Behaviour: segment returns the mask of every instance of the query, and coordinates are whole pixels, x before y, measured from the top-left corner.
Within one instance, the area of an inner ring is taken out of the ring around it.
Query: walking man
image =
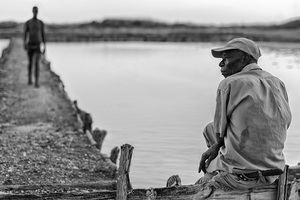
[[[287,130],[291,122],[291,114],[288,101],[288,96],[284,84],[280,79],[265,71],[257,64],[258,59],[261,55],[260,49],[254,41],[244,38],[237,38],[228,42],[224,47],[212,49],[212,56],[223,59],[219,64],[221,73],[226,78],[220,82],[217,92],[215,115],[213,123],[208,124],[204,131],[204,135],[208,148],[202,155],[199,167],[199,172],[202,171],[206,174],[196,183],[223,189],[236,190],[242,190],[264,185],[272,184],[283,171],[285,164],[285,159],[283,153],[284,144],[286,139]]]
[[[37,18],[38,11],[38,7],[34,6],[32,9],[33,14],[33,18],[32,18],[25,23],[24,30],[24,47],[27,52],[28,56],[28,84],[31,85],[32,83],[32,65],[34,65],[35,77],[35,87],[39,87],[39,64],[41,53],[41,43],[43,43],[43,53],[45,53],[46,47],[44,24],[42,21]]]

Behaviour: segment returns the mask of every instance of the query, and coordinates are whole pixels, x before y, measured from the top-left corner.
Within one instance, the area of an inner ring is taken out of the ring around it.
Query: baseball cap
[[[261,55],[260,49],[259,48],[257,44],[253,41],[249,39],[245,38],[237,38],[230,40],[225,46],[218,48],[212,49],[211,51],[213,56],[217,58],[221,58],[224,51],[229,50],[237,49],[242,51],[250,55],[257,60]]]

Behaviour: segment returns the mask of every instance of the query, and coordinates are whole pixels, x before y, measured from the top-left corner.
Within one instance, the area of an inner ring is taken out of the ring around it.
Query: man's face
[[[32,11],[34,16],[36,17],[38,12],[38,8],[37,7],[33,7]]]
[[[245,53],[239,50],[226,50],[228,51],[224,51],[222,55],[222,60],[219,64],[219,65],[221,68],[221,72],[222,74],[225,78],[229,76],[239,72],[243,69],[244,65],[244,59]]]

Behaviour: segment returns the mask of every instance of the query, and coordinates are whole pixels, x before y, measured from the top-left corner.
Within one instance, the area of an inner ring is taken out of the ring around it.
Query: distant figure
[[[83,126],[82,128],[84,133],[86,133],[87,130],[91,132],[89,133],[92,133],[92,125],[93,121],[91,115],[88,113],[80,109],[77,104],[77,101],[76,100],[73,102],[78,115],[79,115],[81,122],[82,120]]]
[[[286,138],[287,130],[291,122],[291,113],[288,101],[288,96],[284,84],[280,79],[265,71],[256,63],[261,55],[259,47],[255,42],[246,38],[235,38],[222,47],[213,49],[211,52],[214,57],[222,59],[219,64],[220,70],[225,79],[220,82],[217,92],[216,105],[214,119],[213,123],[207,125],[204,131],[204,135],[208,148],[202,155],[199,167],[199,172],[202,171],[206,174],[196,184],[203,184],[209,187],[233,190],[243,190],[270,184],[274,182],[283,171],[285,164],[285,160],[283,151]]]
[[[38,7],[34,6],[32,10],[33,14],[33,18],[29,20],[25,23],[24,30],[24,47],[28,54],[28,84],[31,85],[32,83],[32,64],[34,64],[35,68],[35,87],[39,87],[39,62],[41,54],[40,44],[43,43],[43,53],[45,53],[46,49],[45,33],[44,28],[44,23],[40,20],[37,17],[38,11]]]

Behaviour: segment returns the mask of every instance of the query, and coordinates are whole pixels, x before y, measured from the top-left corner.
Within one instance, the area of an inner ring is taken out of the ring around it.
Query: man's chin
[[[225,78],[231,75],[228,75],[230,74],[220,72],[222,73],[222,74]]]

